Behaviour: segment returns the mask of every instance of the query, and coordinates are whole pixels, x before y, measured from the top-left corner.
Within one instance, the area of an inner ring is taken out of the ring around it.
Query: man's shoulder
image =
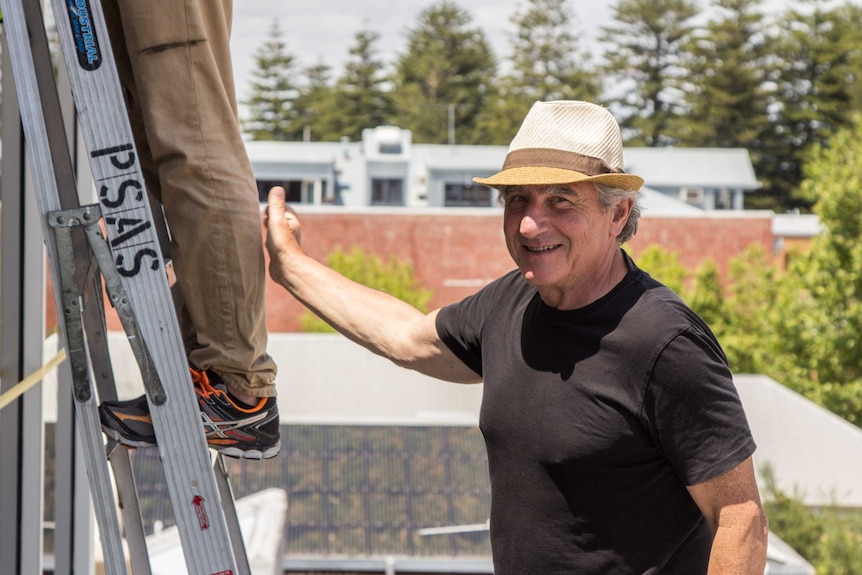
[[[704,320],[673,290],[644,272],[640,272],[631,279],[632,284],[629,289],[634,293],[634,301],[627,315],[629,320],[642,327],[649,326],[645,332],[651,332],[654,337],[660,332],[671,338],[683,332],[693,328],[700,332],[708,334],[713,338],[711,330]]]
[[[502,303],[505,301],[518,300],[525,297],[531,297],[535,292],[535,288],[528,283],[518,269],[515,269],[493,280],[476,292],[473,297],[489,298],[496,303]]]

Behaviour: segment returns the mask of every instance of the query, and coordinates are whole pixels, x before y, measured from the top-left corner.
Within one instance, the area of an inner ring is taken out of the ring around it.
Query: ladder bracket
[[[97,203],[74,208],[49,212],[48,223],[55,230],[64,299],[64,311],[68,325],[81,325],[82,297],[76,283],[75,262],[71,241],[71,230],[83,229],[93,257],[105,283],[105,289],[111,302],[117,313],[126,333],[128,340],[140,366],[142,377],[149,398],[155,405],[163,405],[168,399],[146,344],[143,339],[132,309],[99,223],[101,219],[101,208]],[[85,377],[86,381],[81,381],[82,389],[78,389],[79,378],[75,378],[75,396],[81,401],[87,401],[90,393],[89,377]]]

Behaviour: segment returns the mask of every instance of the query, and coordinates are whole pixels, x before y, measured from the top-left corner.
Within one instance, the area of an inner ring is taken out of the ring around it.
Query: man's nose
[[[527,237],[533,237],[542,231],[546,226],[546,216],[538,206],[530,205],[525,211],[520,221],[520,226],[519,231],[522,236]]]

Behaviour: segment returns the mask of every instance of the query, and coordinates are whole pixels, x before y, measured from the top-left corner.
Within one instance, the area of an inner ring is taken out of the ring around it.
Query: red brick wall
[[[500,211],[494,211],[487,214],[431,213],[351,212],[304,213],[299,209],[303,232],[303,245],[309,255],[322,262],[338,246],[347,251],[355,246],[387,259],[391,256],[410,261],[421,281],[434,292],[431,309],[462,299],[493,279],[514,268],[504,244]],[[729,260],[753,243],[759,243],[770,250],[773,242],[770,215],[745,213],[738,216],[671,217],[643,216],[638,233],[630,244],[630,250],[636,257],[645,247],[654,244],[679,253],[682,266],[692,270],[706,257],[716,262],[722,275],[726,274]],[[271,332],[299,331],[299,318],[305,309],[281,287],[268,279],[267,290],[267,323]],[[119,321],[109,316],[109,329],[120,329]]]
[[[646,216],[642,217],[638,232],[630,244],[631,252],[636,256],[646,247],[656,244],[669,251],[674,251],[679,254],[681,263],[687,270],[694,270],[704,259],[712,259],[717,265],[722,276],[726,278],[729,261],[740,254],[750,245],[756,243],[768,250],[772,249],[774,241],[771,212],[744,212],[737,217],[730,216],[728,211],[718,215],[699,217],[674,217]]]
[[[411,261],[420,280],[434,292],[435,296],[430,305],[432,309],[458,300],[475,291],[482,285],[515,267],[504,245],[500,212],[492,212],[487,215],[448,215],[444,214],[402,215],[363,213],[324,214],[300,212],[304,247],[309,255],[321,261],[338,245],[347,250],[356,246],[387,259],[391,255]],[[729,261],[755,242],[769,249],[773,245],[770,214],[747,214],[737,217],[643,217],[638,233],[629,246],[635,256],[652,243],[679,253],[682,266],[692,270],[708,257],[715,261],[722,275],[726,275]],[[296,331],[303,307],[270,280],[267,288],[268,324],[272,332]],[[453,286],[453,280],[474,280],[471,285]]]
[[[304,213],[300,210],[303,247],[309,255],[320,261],[325,261],[329,253],[338,247],[347,251],[354,247],[379,255],[385,260],[393,256],[410,261],[419,280],[433,291],[434,297],[429,305],[431,309],[459,300],[500,275],[515,267],[504,245],[499,211],[485,215],[458,215],[416,214],[394,215],[390,212],[382,213]],[[267,288],[267,306],[268,326],[272,332],[297,331],[299,327],[298,318],[304,308],[270,279]]]

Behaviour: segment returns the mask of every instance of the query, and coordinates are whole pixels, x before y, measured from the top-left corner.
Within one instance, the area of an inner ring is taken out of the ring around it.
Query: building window
[[[695,205],[701,205],[704,201],[704,190],[700,187],[684,187],[680,189],[679,197],[683,201]]]
[[[473,184],[447,183],[445,186],[445,206],[460,207],[491,207],[491,189],[485,185]]]
[[[372,205],[403,205],[403,179],[372,179],[371,186],[371,201]]]
[[[733,208],[732,201],[732,197],[731,192],[725,188],[721,188],[716,191],[716,196],[715,205],[716,209],[729,210]]]
[[[292,203],[314,203],[314,182],[297,180],[286,181],[280,180],[257,180],[258,193],[260,202],[264,203],[267,201],[269,190],[275,186],[280,186],[285,189],[287,202]]]

